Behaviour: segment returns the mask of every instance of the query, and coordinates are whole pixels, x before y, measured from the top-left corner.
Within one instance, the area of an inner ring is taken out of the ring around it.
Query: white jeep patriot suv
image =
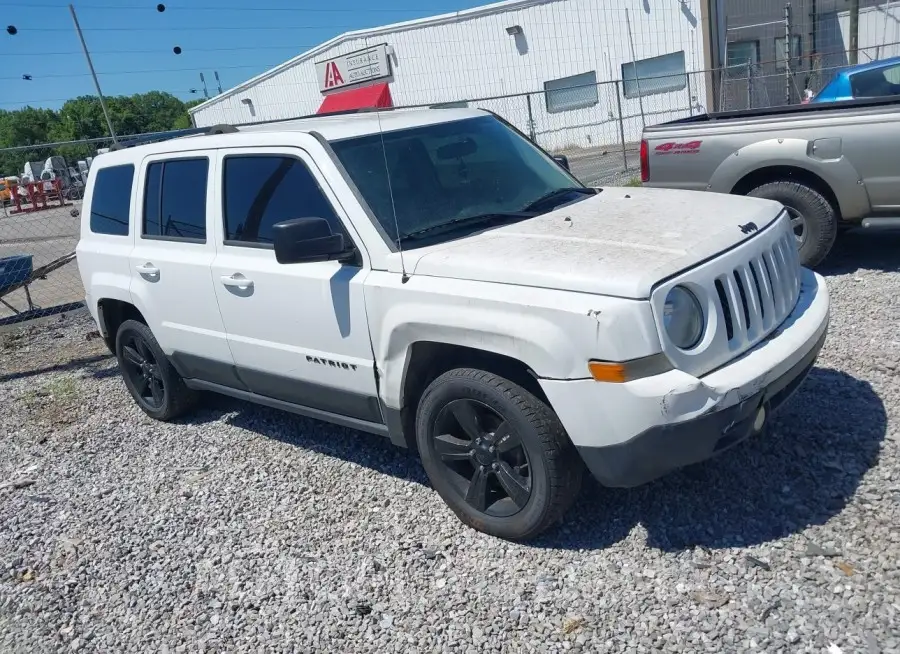
[[[432,485],[465,524],[510,540],[532,538],[557,520],[575,499],[585,466],[603,485],[627,487],[646,483],[674,469],[709,458],[764,428],[769,414],[799,386],[820,352],[829,319],[829,298],[823,278],[800,266],[789,218],[780,204],[765,200],[667,190],[584,187],[557,161],[495,115],[477,110],[441,109],[335,115],[209,132],[111,152],[96,157],[86,191],[77,257],[89,308],[120,367],[126,386],[143,412],[166,421],[190,409],[199,391],[213,391],[385,436],[398,445],[417,447]]]

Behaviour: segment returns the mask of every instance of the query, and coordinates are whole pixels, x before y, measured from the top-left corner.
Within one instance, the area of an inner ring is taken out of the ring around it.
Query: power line
[[[52,103],[59,102],[64,103],[82,97],[90,97],[96,100],[96,95],[89,93],[82,93],[82,94],[61,98],[36,99],[12,101],[0,101],[0,106],[7,105],[19,105],[23,108],[29,106],[36,109],[49,109],[40,105],[44,103]],[[154,92],[167,93],[186,103],[199,98],[192,98],[185,100],[180,97],[187,94],[181,91],[169,91],[161,89],[154,89],[148,92]],[[124,97],[129,98],[133,95],[138,95],[142,93],[127,95],[116,95],[108,96],[112,99]]]
[[[194,32],[199,30],[210,31],[236,30],[247,31],[265,30],[269,31],[288,30],[316,30],[331,29],[350,30],[361,29],[360,25],[283,26],[209,26],[203,25],[190,27],[132,27],[128,26],[112,27],[83,28],[83,31],[98,32],[121,32],[125,31],[136,32],[161,32],[190,31]],[[17,26],[19,33],[26,32],[72,32],[71,28],[20,27]]]
[[[293,45],[273,46],[244,46],[213,48],[189,48],[188,53],[199,52],[223,52],[257,50],[292,50],[300,52],[315,47],[321,44],[310,45],[297,44]],[[109,54],[171,54],[171,49],[137,50],[92,50],[92,55]],[[59,56],[80,55],[80,51],[61,51],[59,52],[42,52],[40,57],[51,56]],[[0,57],[23,57],[34,58],[34,52],[21,52],[19,53],[0,53]]]
[[[166,11],[172,10],[232,12],[260,12],[264,11],[277,12],[312,13],[360,13],[361,11],[375,13],[411,13],[427,11],[420,8],[373,7],[364,9],[344,7],[310,8],[280,7],[224,7],[212,5],[191,6],[166,4]],[[78,9],[129,10],[140,10],[150,12],[153,8],[152,4],[138,5],[120,5],[84,4],[78,3]],[[28,8],[66,8],[67,5],[48,4],[29,2]],[[458,8],[432,8],[427,10],[428,13],[452,13],[462,10]]]
[[[65,102],[74,98],[70,97],[67,98],[43,99],[30,100],[26,101],[0,101],[0,105],[14,105],[31,106],[34,104],[42,103],[59,102]],[[36,108],[41,108],[39,107],[33,107]]]
[[[126,71],[98,71],[97,75],[118,75],[159,73],[174,72],[192,72],[196,71],[236,69],[264,67],[262,68],[271,68],[280,64],[251,64],[227,66],[222,66],[214,64],[210,64],[204,67],[186,68],[175,68],[153,69]],[[90,76],[90,73],[57,73],[53,74],[32,76],[38,79],[59,78],[66,78],[84,76]],[[21,76],[12,76],[8,77],[0,77],[0,81],[9,80],[20,80]]]

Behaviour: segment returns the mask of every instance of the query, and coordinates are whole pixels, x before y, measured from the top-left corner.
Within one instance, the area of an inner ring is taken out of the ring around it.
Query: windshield
[[[396,242],[400,238],[451,223],[461,224],[474,217],[502,214],[520,214],[511,218],[525,219],[524,212],[537,213],[534,203],[540,200],[541,213],[572,200],[562,190],[582,186],[555,162],[527,140],[492,116],[468,119],[332,142],[332,147],[390,239]],[[386,162],[391,184],[387,183]]]

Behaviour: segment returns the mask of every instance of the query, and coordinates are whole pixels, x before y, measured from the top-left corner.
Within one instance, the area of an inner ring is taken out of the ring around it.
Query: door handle
[[[233,275],[220,277],[221,282],[227,287],[230,287],[242,289],[250,289],[253,285],[253,281],[247,278],[240,273],[234,273]]]
[[[153,264],[148,262],[149,263],[141,264],[136,266],[136,270],[143,275],[154,276],[159,275],[160,271],[157,267],[153,266]]]

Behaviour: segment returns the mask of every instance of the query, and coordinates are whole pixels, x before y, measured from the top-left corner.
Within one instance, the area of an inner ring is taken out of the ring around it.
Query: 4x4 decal
[[[667,142],[656,146],[655,153],[659,155],[678,154],[698,154],[704,141],[698,140],[686,142]]]

